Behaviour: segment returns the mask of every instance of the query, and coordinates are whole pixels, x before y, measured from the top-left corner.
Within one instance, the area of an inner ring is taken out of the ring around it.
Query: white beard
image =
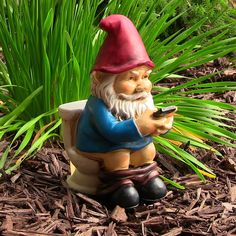
[[[92,95],[93,95],[103,100],[106,105],[113,115],[119,120],[124,120],[132,118],[136,118],[142,114],[147,108],[154,110],[155,108],[152,96],[150,93],[142,92],[133,94],[135,95],[117,94],[114,90],[114,82],[116,78],[116,75],[115,75],[108,78],[107,78],[100,84],[96,84],[95,82],[92,86]],[[139,98],[144,98],[146,99],[139,100]]]

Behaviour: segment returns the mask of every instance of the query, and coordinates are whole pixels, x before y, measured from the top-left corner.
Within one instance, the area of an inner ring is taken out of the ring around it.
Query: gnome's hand
[[[153,110],[147,109],[144,113],[135,120],[137,126],[140,132],[143,136],[150,135],[158,135],[163,134],[167,132],[172,128],[173,122],[173,114],[168,114],[168,116],[165,116],[158,119],[155,119],[153,116]]]
[[[172,127],[173,126],[173,122],[174,118],[173,114],[169,114],[169,115],[163,117],[157,120],[157,121],[161,122],[157,124],[157,128],[155,132],[153,133],[152,134],[152,135],[156,135],[159,136],[159,135],[167,133]]]

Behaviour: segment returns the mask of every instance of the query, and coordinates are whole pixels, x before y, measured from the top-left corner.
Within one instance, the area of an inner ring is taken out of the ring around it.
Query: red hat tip
[[[115,15],[111,15],[101,20],[99,27],[108,33],[108,34],[100,50],[95,63],[93,70],[106,72],[111,73],[120,73],[125,71],[136,67],[142,65],[146,65],[150,67],[154,67],[154,63],[150,59],[146,51],[145,47],[139,34],[136,28],[130,19],[125,16],[116,14]]]

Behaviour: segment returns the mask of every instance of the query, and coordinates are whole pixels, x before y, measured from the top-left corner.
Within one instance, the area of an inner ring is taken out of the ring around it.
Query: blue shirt
[[[104,102],[100,99],[93,96],[90,96],[80,118],[77,129],[76,143],[76,147],[81,151],[88,152],[95,152],[97,153],[108,152],[120,149],[128,149],[134,151],[140,150],[153,141],[151,136],[142,136],[137,127],[133,119],[129,119],[122,121],[117,120],[108,109]]]

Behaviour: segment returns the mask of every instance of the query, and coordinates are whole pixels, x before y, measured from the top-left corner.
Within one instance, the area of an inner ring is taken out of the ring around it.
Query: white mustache
[[[144,99],[148,97],[150,93],[148,93],[144,91],[144,92],[137,93],[130,95],[129,95],[122,93],[118,94],[118,97],[126,100],[131,101],[142,99]]]

